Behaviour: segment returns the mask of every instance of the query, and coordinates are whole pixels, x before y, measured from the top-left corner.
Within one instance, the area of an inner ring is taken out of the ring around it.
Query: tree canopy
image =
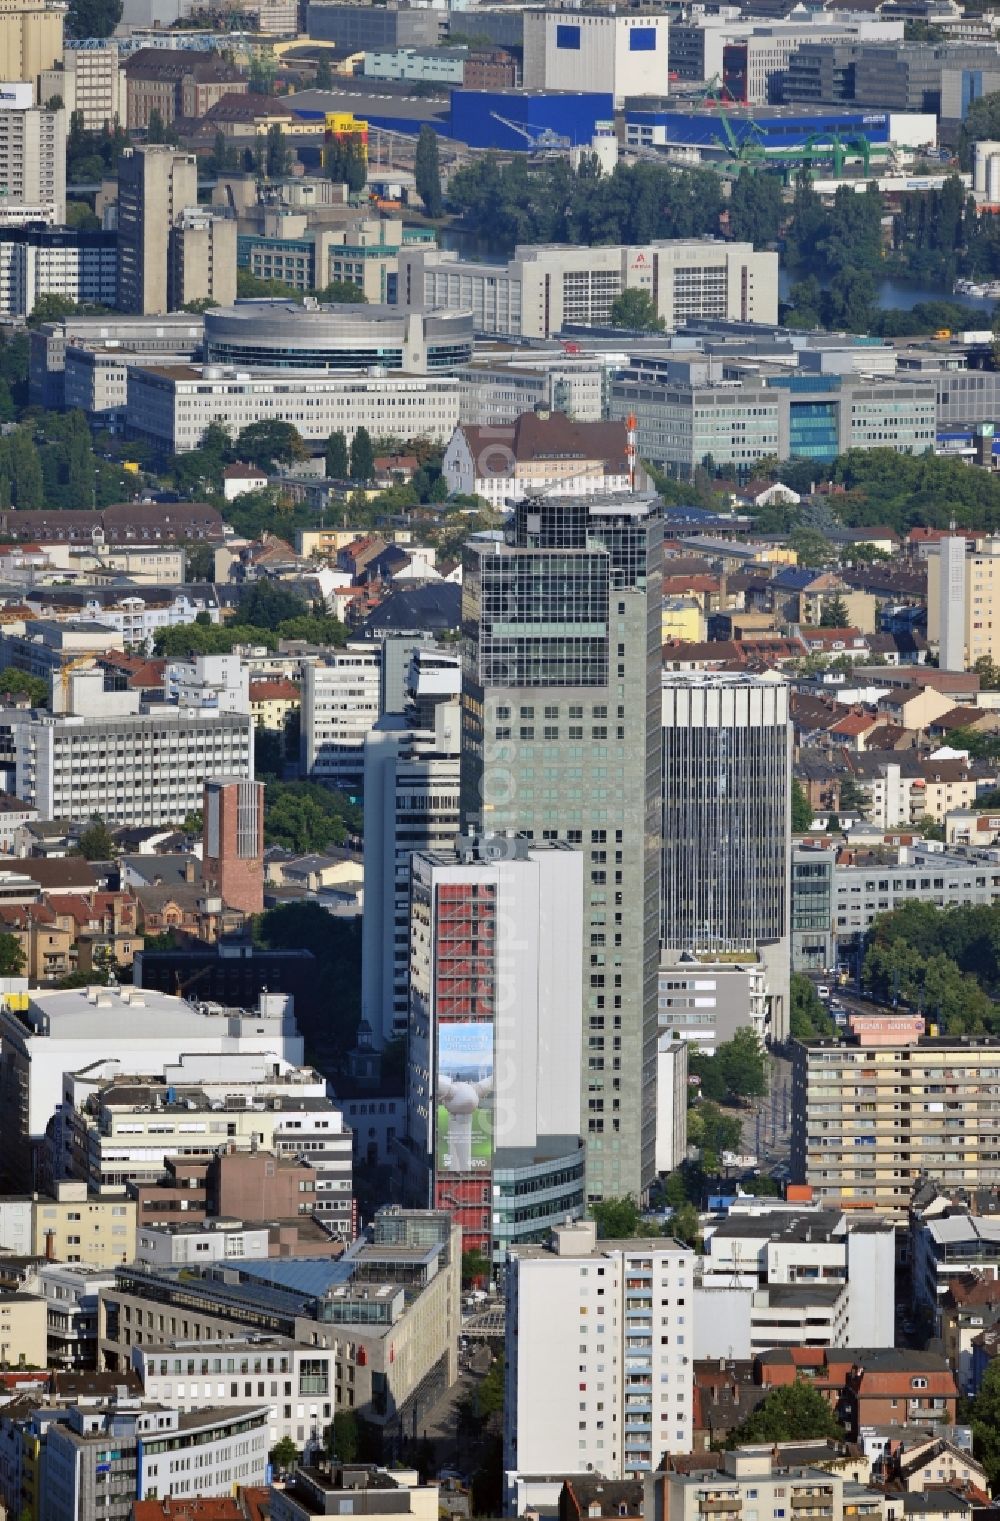
[[[809,802],[804,788],[798,778],[793,778],[791,786],[791,828],[793,833],[807,833],[811,828],[814,815],[814,811]]]
[[[745,1421],[730,1431],[726,1444],[729,1449],[748,1444],[827,1439],[844,1440],[844,1432],[829,1404],[820,1392],[802,1379],[796,1379],[794,1383],[772,1389]]]
[[[791,1038],[803,1040],[834,1037],[837,1033],[835,1024],[819,997],[811,980],[801,973],[792,973],[790,983],[790,1016],[789,1027]]]
[[[753,1030],[748,1026],[737,1030],[730,1041],[719,1044],[712,1056],[700,1050],[689,1052],[689,1071],[698,1076],[703,1097],[716,1101],[764,1096],[768,1088],[767,1058],[763,1046]]]
[[[613,326],[640,332],[661,332],[665,330],[665,319],[658,316],[654,302],[650,294],[642,288],[632,287],[621,292],[611,303],[610,320]]]

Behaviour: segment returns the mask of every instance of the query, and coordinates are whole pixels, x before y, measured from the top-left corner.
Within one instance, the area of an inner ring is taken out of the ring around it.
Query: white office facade
[[[553,337],[568,323],[608,325],[613,300],[626,289],[645,290],[669,332],[689,318],[707,317],[774,324],[777,320],[778,254],[754,250],[753,244],[709,239],[665,240],[645,245],[599,247],[518,245],[507,264],[465,262],[447,250],[403,247],[399,256],[399,300],[472,311],[476,332],[537,338]]]
[[[312,780],[321,781],[352,794],[360,790],[364,780],[365,740],[379,718],[382,658],[379,645],[357,643],[331,652],[323,663],[311,663],[303,667],[301,718],[301,754],[306,775]]]
[[[200,809],[205,776],[227,776],[250,780],[253,775],[252,719],[248,713],[197,713],[166,707],[156,712],[110,716],[46,715],[17,710],[0,713],[0,737],[6,737],[15,755],[15,793],[21,800],[37,809],[39,818],[89,818],[98,813],[109,825],[156,825],[175,822]]]
[[[174,454],[197,449],[210,423],[221,423],[234,438],[250,424],[268,421],[290,422],[306,442],[323,443],[333,431],[343,431],[349,442],[362,426],[375,438],[424,436],[445,445],[459,422],[462,383],[448,376],[373,375],[322,371],[239,371],[213,366],[177,365],[128,370],[126,419],[128,433]]]
[[[506,1513],[518,1513],[537,1500],[524,1476],[594,1472],[611,1479],[637,1477],[658,1467],[662,1454],[690,1452],[692,1444],[693,1279],[695,1252],[669,1239],[596,1242],[594,1222],[582,1221],[554,1230],[552,1248],[522,1247],[510,1252],[507,1265],[506,1374],[504,1428]]]

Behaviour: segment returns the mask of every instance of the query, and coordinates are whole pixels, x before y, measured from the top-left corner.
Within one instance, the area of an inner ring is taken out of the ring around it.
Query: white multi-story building
[[[182,709],[193,709],[203,713],[247,713],[251,711],[249,693],[249,668],[237,654],[206,656],[198,655],[187,661],[172,661],[167,664],[164,675],[164,693]]]
[[[378,645],[357,643],[332,651],[325,661],[304,667],[301,712],[301,751],[305,774],[311,779],[328,783],[348,793],[358,792],[363,784],[365,740],[379,718],[382,658]]]
[[[114,234],[102,231],[84,231],[59,227],[8,227],[0,231],[0,315],[13,318],[30,316],[42,295],[58,295],[76,304],[114,305],[117,295],[117,248]]]
[[[427,437],[444,445],[450,437],[459,419],[462,387],[458,380],[447,376],[373,375],[309,370],[237,371],[219,366],[178,365],[130,368],[127,379],[127,432],[175,454],[196,449],[211,422],[223,424],[234,438],[249,424],[266,421],[290,422],[307,442],[325,441],[333,431],[343,431],[349,442],[362,426],[374,437]]]
[[[664,1453],[689,1452],[692,1442],[693,1281],[695,1253],[666,1238],[597,1242],[594,1222],[580,1221],[553,1230],[551,1247],[516,1247],[507,1262],[506,1377],[504,1425],[504,1461],[507,1513],[519,1514],[542,1498],[527,1480],[542,1475],[594,1472],[616,1480],[654,1471]]]
[[[6,1113],[14,1119],[7,1128],[2,1163],[4,1174],[20,1188],[30,1185],[33,1175],[32,1152],[42,1141],[51,1118],[63,1100],[64,1077],[98,1063],[104,1071],[110,1062],[122,1075],[169,1071],[185,1055],[218,1056],[224,1053],[252,1053],[297,1066],[302,1064],[303,1047],[288,997],[262,993],[259,1011],[236,1011],[206,1004],[196,1006],[179,997],[125,986],[31,992],[25,1008],[0,1008],[0,1088]]]
[[[160,1267],[217,1262],[233,1257],[268,1257],[269,1230],[267,1225],[247,1225],[238,1220],[214,1218],[195,1224],[175,1224],[147,1225],[137,1231],[134,1263]]]
[[[81,1263],[46,1262],[38,1271],[39,1292],[47,1304],[48,1366],[63,1369],[91,1369],[97,1367],[97,1328],[99,1296],[102,1289],[110,1289],[114,1283],[114,1269],[96,1267]]]
[[[525,89],[578,91],[583,90],[612,94],[616,107],[622,105],[626,96],[665,96],[668,91],[668,16],[645,11],[632,16],[601,10],[576,9],[570,17],[564,10],[538,9],[524,12],[524,83]]]
[[[67,42],[62,55],[62,67],[44,70],[41,75],[39,99],[43,104],[56,97],[60,97],[68,117],[78,114],[85,131],[100,132],[126,120],[125,73],[119,66],[119,49],[115,41],[88,38],[85,42]]]
[[[65,170],[66,166],[66,114],[64,110],[10,105],[0,109],[0,225],[10,226],[33,221],[58,226],[65,224],[66,212]]]
[[[182,1412],[178,1407],[121,1400],[112,1408],[75,1407],[48,1426],[42,1461],[40,1521],[63,1521],[67,1518],[125,1517],[133,1499],[231,1495],[236,1485],[259,1485],[265,1482],[269,1447],[269,1409],[259,1400],[250,1408],[214,1407],[202,1400],[196,1410]]]
[[[687,1131],[686,1119],[688,1095],[688,1042],[666,1031],[658,1037],[657,1058],[656,1156],[656,1170],[658,1174],[668,1173],[679,1167],[686,1157]]]
[[[839,1210],[797,1212],[790,1209],[759,1214],[733,1213],[725,1222],[706,1227],[705,1253],[698,1263],[694,1296],[696,1357],[750,1357],[771,1347],[804,1345],[892,1347],[895,1335],[895,1233],[889,1222],[850,1222]]]
[[[261,1405],[261,1394],[268,1403],[268,1447],[287,1437],[310,1454],[320,1443],[333,1415],[338,1349],[303,1345],[289,1338],[273,1335],[259,1335],[244,1339],[153,1342],[132,1348],[132,1367],[142,1380],[144,1395],[149,1401],[161,1401],[184,1412],[196,1413],[212,1401],[223,1402],[232,1410],[253,1411]],[[307,1422],[303,1441],[303,1420]]]
[[[327,1096],[326,1080],[311,1068],[294,1067],[254,1054],[184,1055],[152,1077],[148,1065],[141,1080],[112,1060],[66,1073],[54,1127],[58,1155],[54,1166],[62,1174],[87,1179],[94,1192],[108,1194],[161,1179],[167,1156],[210,1157],[222,1146],[239,1151],[270,1151],[280,1158],[304,1158],[317,1170],[310,1212],[334,1232],[349,1239],[353,1236],[352,1137],[340,1111]]]
[[[251,780],[253,773],[252,724],[248,700],[246,711],[222,711],[165,703],[142,704],[139,691],[106,692],[100,668],[74,670],[52,670],[52,711],[0,710],[0,745],[9,789],[36,809],[40,818],[88,818],[98,814],[110,824],[154,825],[181,820],[201,807],[205,777],[220,776]]]
[[[475,331],[545,339],[561,331],[565,324],[608,325],[613,301],[623,290],[635,288],[646,291],[669,331],[691,317],[714,317],[774,324],[777,320],[778,254],[754,251],[753,244],[709,239],[665,240],[639,246],[588,247],[520,244],[507,264],[464,262],[452,251],[404,246],[399,255],[399,302],[473,310]]]
[[[386,714],[367,734],[364,747],[365,865],[366,896],[363,921],[362,1012],[379,1044],[405,1034],[408,1020],[410,860],[414,853],[452,844],[459,828],[459,786],[461,669],[458,656],[442,649],[418,648],[412,654],[408,682],[411,701],[407,715]]]

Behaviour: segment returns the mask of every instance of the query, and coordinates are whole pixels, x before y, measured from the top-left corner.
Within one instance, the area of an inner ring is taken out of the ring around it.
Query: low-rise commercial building
[[[385,1521],[397,1517],[409,1517],[416,1521],[434,1521],[438,1514],[439,1486],[419,1484],[416,1475],[403,1470],[391,1472],[355,1466],[339,1468],[324,1465],[297,1468],[289,1482],[281,1489],[272,1489],[270,1501],[270,1521],[311,1521],[316,1515],[363,1516],[370,1521]]]
[[[268,1466],[268,1410],[261,1404],[245,1410],[203,1404],[195,1411],[183,1413],[175,1407],[121,1401],[109,1411],[77,1405],[49,1424],[41,1458],[40,1521],[58,1521],[70,1515],[81,1521],[128,1521],[133,1501],[152,1495],[160,1498],[229,1495],[235,1485],[262,1485]]]
[[[146,1399],[172,1405],[183,1412],[197,1412],[213,1399],[222,1400],[233,1410],[254,1410],[267,1400],[269,1448],[286,1437],[307,1454],[322,1447],[324,1433],[333,1418],[338,1355],[334,1348],[305,1346],[291,1338],[264,1334],[259,1336],[151,1342],[132,1348],[132,1367],[141,1379]]]
[[[638,455],[685,479],[708,458],[750,473],[756,460],[770,456],[830,459],[852,448],[890,448],[902,453],[922,453],[932,447],[936,436],[937,392],[933,382],[903,382],[846,375],[774,375],[715,384],[692,384],[677,378],[674,361],[632,356],[632,363],[610,381],[609,411],[612,418],[637,417]]]
[[[39,1290],[47,1305],[47,1367],[68,1370],[91,1370],[97,1368],[97,1329],[99,1292],[114,1285],[114,1274],[112,1268],[97,1268],[81,1264],[45,1263],[39,1270]]]
[[[47,1367],[47,1313],[45,1299],[35,1294],[15,1292],[0,1292],[0,1366],[7,1368],[29,1367],[42,1368]]]
[[[49,1122],[63,1100],[64,1075],[95,1065],[106,1079],[114,1072],[170,1071],[184,1055],[254,1054],[269,1057],[273,1062],[301,1065],[303,1049],[289,1001],[279,995],[263,995],[258,1011],[234,1010],[204,1004],[196,1006],[182,998],[125,987],[96,987],[32,992],[21,998],[8,998],[0,1013],[0,1094],[11,1121],[7,1127],[2,1162],[5,1181],[14,1188],[30,1186],[34,1176],[34,1152],[42,1145]]]
[[[435,1399],[456,1380],[461,1306],[461,1236],[446,1213],[387,1208],[376,1213],[368,1233],[337,1260],[230,1260],[224,1276],[187,1267],[117,1269],[115,1287],[101,1295],[100,1352],[103,1366],[117,1371],[132,1367],[135,1348],[158,1348],[177,1337],[200,1343],[276,1335],[301,1346],[335,1353],[334,1410],[352,1407],[377,1433],[389,1457]],[[297,1446],[306,1446],[313,1416],[293,1402],[294,1414],[278,1418],[292,1423]],[[324,1400],[316,1395],[316,1421]]]
[[[205,314],[205,363],[265,370],[357,371],[376,366],[410,375],[447,374],[471,359],[473,346],[473,318],[468,310],[436,309],[434,305],[409,307],[379,304],[321,304],[312,296],[300,304],[285,300],[257,300],[212,309]],[[343,278],[344,269],[328,278]],[[364,239],[363,227],[356,236]]]
[[[389,374],[383,377],[347,372],[332,374],[326,370],[262,369],[248,372],[209,366],[175,365],[130,368],[127,380],[127,432],[175,455],[198,448],[210,423],[221,423],[235,437],[250,423],[269,421],[290,422],[308,444],[325,442],[331,432],[342,431],[349,442],[362,426],[373,436],[428,437],[444,445],[459,421],[461,383],[446,376]]]

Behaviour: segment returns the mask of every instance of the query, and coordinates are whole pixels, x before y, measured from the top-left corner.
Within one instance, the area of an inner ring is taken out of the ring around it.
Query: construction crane
[[[495,112],[491,112],[490,117],[525,139],[534,148],[568,149],[573,145],[568,137],[554,132],[550,127],[530,128],[506,118]]]
[[[722,127],[724,138],[715,133],[713,140],[720,147],[728,151],[731,157],[724,167],[728,169],[739,169],[748,164],[761,165],[767,161],[768,156],[763,146],[764,131],[749,115],[746,120],[747,132],[741,137],[737,135],[732,122],[721,100],[716,100],[715,106]]]

